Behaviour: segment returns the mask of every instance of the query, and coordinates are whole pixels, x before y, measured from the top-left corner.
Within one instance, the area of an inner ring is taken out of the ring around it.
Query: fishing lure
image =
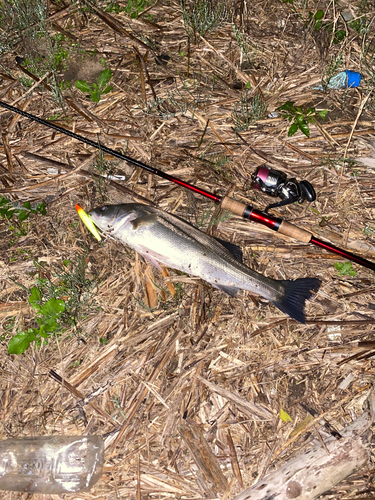
[[[77,211],[80,218],[87,228],[93,235],[98,241],[101,241],[101,237],[91,219],[89,215],[77,204],[76,203],[75,207]]]

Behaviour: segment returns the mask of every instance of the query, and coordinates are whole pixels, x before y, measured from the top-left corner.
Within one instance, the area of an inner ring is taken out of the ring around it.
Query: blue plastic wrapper
[[[345,70],[331,77],[327,85],[327,89],[339,90],[341,89],[354,88],[359,86],[361,81],[361,75],[360,73],[348,70]],[[323,86],[312,87],[315,90],[325,90]]]

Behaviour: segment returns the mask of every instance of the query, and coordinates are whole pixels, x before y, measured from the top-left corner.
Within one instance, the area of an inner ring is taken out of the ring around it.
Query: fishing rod
[[[168,174],[160,170],[108,147],[98,141],[96,142],[68,130],[55,124],[42,119],[10,105],[0,100],[0,106],[8,110],[18,114],[38,123],[77,140],[140,168],[201,195],[221,205],[222,209],[228,210],[246,219],[263,225],[274,231],[305,243],[310,243],[358,264],[371,270],[375,270],[375,263],[367,260],[344,249],[339,248],[332,244],[314,237],[309,231],[298,227],[282,219],[230,198],[229,196],[221,197]]]

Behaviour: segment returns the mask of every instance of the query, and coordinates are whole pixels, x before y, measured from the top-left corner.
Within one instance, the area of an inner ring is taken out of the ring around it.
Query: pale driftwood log
[[[338,440],[334,438],[329,438],[325,442],[330,454],[320,445],[316,446],[288,462],[279,469],[269,474],[260,481],[234,498],[234,500],[288,500],[292,499],[305,500],[312,500],[332,488],[354,472],[363,467],[369,457],[368,443],[371,435],[370,427],[374,420],[375,414],[375,394],[371,393],[369,398],[370,404],[370,411],[364,413],[356,420],[341,432],[342,438]]]

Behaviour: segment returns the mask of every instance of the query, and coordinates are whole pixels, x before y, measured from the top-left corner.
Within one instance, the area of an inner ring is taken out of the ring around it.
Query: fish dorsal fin
[[[143,215],[131,221],[131,223],[133,230],[139,229],[140,227],[154,224],[157,220],[157,215],[155,214],[146,214],[148,215]]]
[[[242,263],[243,261],[243,253],[241,249],[238,245],[235,244],[215,237],[216,242],[217,241],[233,254],[233,255],[238,261]]]

